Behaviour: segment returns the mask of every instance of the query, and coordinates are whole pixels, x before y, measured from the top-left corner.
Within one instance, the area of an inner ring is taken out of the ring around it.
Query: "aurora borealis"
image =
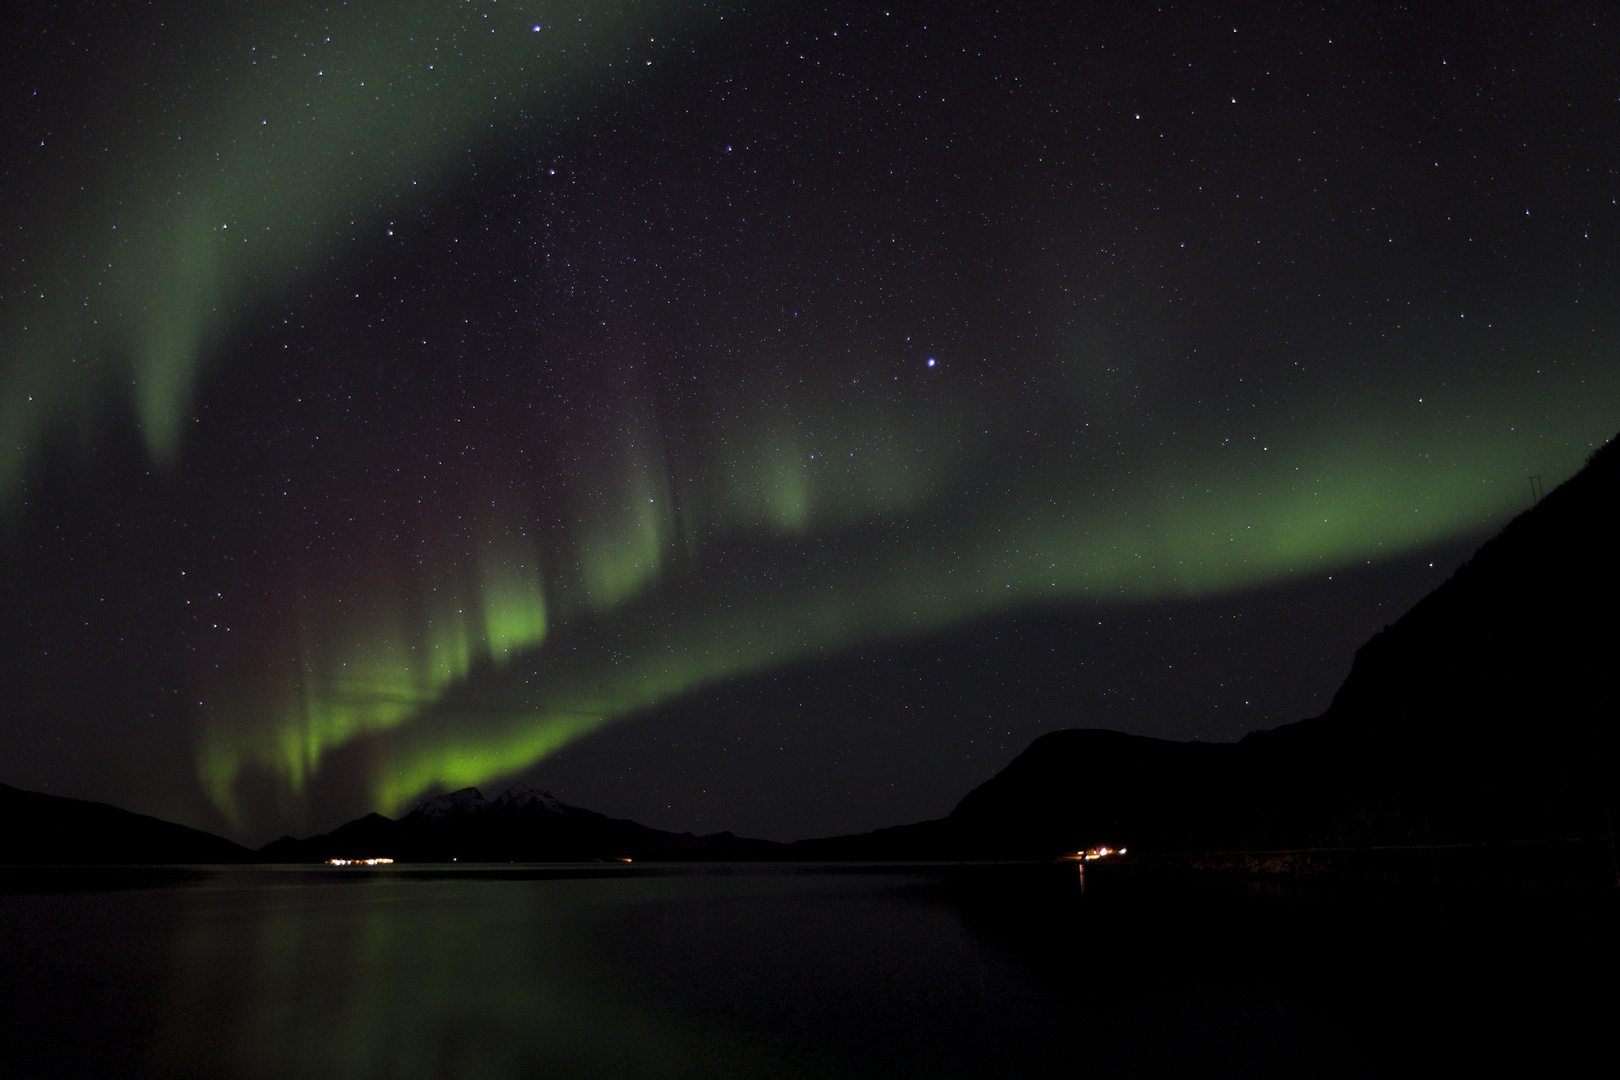
[[[1457,12],[1105,6],[477,3],[260,4],[244,15],[169,3],[19,15],[7,58],[0,347],[7,773],[0,781],[107,799],[258,839],[448,789],[527,776],[600,794],[644,783],[588,755],[730,687],[826,677],[911,645],[1070,621],[1136,620],[1132,634],[1064,647],[1079,702],[1169,655],[1141,626],[1266,610],[1266,633],[1223,629],[1234,688],[1277,636],[1321,629],[1285,616],[1332,578],[1353,582],[1339,614],[1415,598],[1478,538],[1527,505],[1533,475],[1550,490],[1620,427],[1620,153],[1613,14],[1597,4]],[[807,777],[885,747],[901,761],[968,738],[963,718],[885,729],[911,693],[899,677],[854,728],[807,705],[796,724],[845,733],[791,766]],[[789,832],[815,823],[738,798],[724,813],[665,801],[671,825]],[[1289,671],[1274,711],[1325,700],[1350,659],[1338,652]],[[1086,724],[1054,698],[1050,715],[1008,719],[973,771],[986,775],[1053,719]],[[719,752],[669,765],[658,789],[694,799],[730,767]],[[1180,712],[1173,734],[1230,738],[1256,723],[1216,716],[1214,697]],[[1163,673],[1164,699],[1100,718],[1157,734],[1187,685]],[[899,805],[860,799],[840,827],[876,827]]]

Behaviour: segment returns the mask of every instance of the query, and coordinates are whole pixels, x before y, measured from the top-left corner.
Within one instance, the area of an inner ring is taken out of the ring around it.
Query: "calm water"
[[[1073,866],[892,869],[631,867],[357,871],[280,868],[162,873],[0,872],[0,1038],[13,1076],[394,1078],[1370,1076],[1455,1074],[1462,1068],[1557,1070],[1613,1045],[1617,948],[1613,898],[1315,896],[1268,886],[1179,882],[1092,871],[1084,886]]]

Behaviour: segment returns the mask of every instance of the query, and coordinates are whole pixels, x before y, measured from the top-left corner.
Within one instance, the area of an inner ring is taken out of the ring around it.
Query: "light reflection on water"
[[[232,886],[194,892],[177,944],[171,1020],[158,1054],[169,1063],[216,1061],[231,1075],[369,1078],[580,1076],[795,1076],[802,1072],[757,1041],[681,1014],[678,1002],[638,986],[596,946],[659,906],[728,899],[734,879],[708,877],[506,880],[453,876],[433,880],[379,874],[367,880],[242,890]],[[750,881],[750,889],[790,903],[805,879],[777,877]]]
[[[435,1078],[1249,1076],[1355,1076],[1386,1072],[1396,1048],[1410,1066],[1456,1067],[1476,1046],[1498,1063],[1514,1053],[1513,1028],[1574,1055],[1586,1032],[1605,1030],[1615,994],[1570,991],[1616,959],[1612,898],[1556,908],[1557,923],[1534,905],[1483,908],[1448,897],[1389,905],[1357,898],[1309,899],[1260,885],[1201,889],[1089,873],[1085,891],[1074,867],[879,870],[791,867],[236,870],[167,879],[0,889],[0,945],[6,953],[0,1038],[28,1076]]]

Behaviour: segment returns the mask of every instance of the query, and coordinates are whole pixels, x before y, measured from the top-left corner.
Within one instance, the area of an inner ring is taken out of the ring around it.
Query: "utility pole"
[[[1529,476],[1529,481],[1531,492],[1533,505],[1539,504],[1544,495],[1541,473]]]

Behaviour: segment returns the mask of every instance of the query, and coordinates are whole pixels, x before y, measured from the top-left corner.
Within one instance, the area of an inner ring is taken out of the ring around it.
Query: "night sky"
[[[575,803],[663,827],[791,839],[936,817],[1045,730],[1092,725],[1176,738],[1227,739],[1320,712],[1365,639],[1446,577],[1477,544],[1620,428],[1620,11],[1611,4],[1293,5],[396,2],[188,4],[7,4],[0,93],[0,782],[112,802],[259,843],[467,785],[535,784]]]

